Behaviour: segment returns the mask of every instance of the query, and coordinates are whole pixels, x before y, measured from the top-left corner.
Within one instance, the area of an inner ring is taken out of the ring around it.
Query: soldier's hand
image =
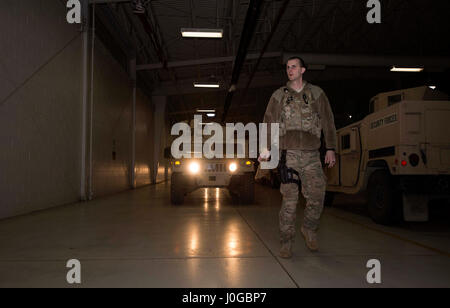
[[[328,168],[332,168],[335,164],[336,163],[335,152],[332,150],[328,150],[326,153],[325,157],[325,161],[324,161],[327,166],[328,164]]]
[[[258,158],[258,160],[259,162],[264,161],[268,161],[270,157],[270,151],[266,150],[262,152]]]

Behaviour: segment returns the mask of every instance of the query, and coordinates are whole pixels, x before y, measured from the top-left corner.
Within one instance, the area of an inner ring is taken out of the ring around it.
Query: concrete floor
[[[449,216],[425,223],[404,223],[394,227],[385,227],[374,224],[361,209],[356,197],[336,197],[336,206],[325,209],[319,233],[320,252],[310,253],[298,232],[292,259],[286,260],[277,257],[279,247],[278,214],[281,198],[278,191],[258,185],[256,191],[256,204],[248,206],[233,205],[227,191],[217,189],[199,190],[189,195],[182,206],[172,206],[169,201],[169,183],[162,183],[83,203],[74,204],[0,221],[0,287],[207,287],[295,288],[300,287],[450,287],[450,225]],[[69,285],[66,281],[68,259],[78,259],[81,263],[81,285]],[[375,285],[366,282],[367,271],[366,264],[369,259],[378,259],[381,263],[381,284]],[[297,225],[301,223],[302,205],[299,205]]]

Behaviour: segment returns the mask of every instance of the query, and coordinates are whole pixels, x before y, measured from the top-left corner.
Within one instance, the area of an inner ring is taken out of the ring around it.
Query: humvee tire
[[[324,206],[327,207],[331,207],[333,203],[335,194],[335,192],[327,191],[325,193],[324,202]]]
[[[254,177],[252,173],[245,173],[245,174],[241,176],[241,183],[239,191],[239,197],[241,202],[245,204],[250,204],[254,202],[254,188],[255,184],[254,181]]]
[[[232,201],[235,205],[236,204],[240,203],[239,196],[238,194],[231,191],[229,191],[232,199]]]
[[[171,203],[177,205],[182,204],[184,200],[184,185],[183,187],[184,182],[183,178],[183,174],[177,173],[172,173],[171,178],[171,188],[170,192],[171,196]]]
[[[248,204],[254,202],[254,187],[255,185],[253,173],[245,173],[245,174],[233,176],[230,182],[229,191],[230,194],[234,203],[239,203]]]
[[[396,208],[401,206],[401,204],[397,204],[401,201],[395,187],[393,179],[387,170],[376,170],[371,176],[368,183],[368,208],[369,214],[373,221],[379,224],[388,225],[392,224],[397,221],[397,214],[398,210]]]

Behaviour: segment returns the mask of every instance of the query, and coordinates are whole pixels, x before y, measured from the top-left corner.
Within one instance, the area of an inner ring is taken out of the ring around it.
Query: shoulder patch
[[[319,87],[311,84],[309,84],[309,87],[311,91],[314,98],[315,100],[316,98],[316,100],[320,97],[324,91]]]
[[[278,89],[272,94],[272,97],[275,99],[279,102],[281,101],[283,96],[284,96],[284,88],[286,87],[282,87]]]

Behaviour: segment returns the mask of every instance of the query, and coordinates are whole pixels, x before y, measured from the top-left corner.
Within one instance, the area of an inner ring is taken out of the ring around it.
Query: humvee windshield
[[[198,144],[192,143],[191,145],[191,149],[190,153],[193,155],[197,153],[199,153],[204,155],[205,154],[205,150],[214,152],[216,155],[214,156],[219,156],[218,150],[219,151],[221,151],[222,157],[226,158],[227,149],[227,145],[230,145],[230,144],[224,143],[213,143],[210,147],[208,146],[204,150],[204,144]],[[236,158],[240,153],[240,156],[245,157],[246,154],[249,154],[244,152],[244,147],[242,144],[236,143],[231,143],[231,146],[234,152],[229,154],[233,154],[233,157]],[[196,152],[196,147],[201,148],[203,152]]]

